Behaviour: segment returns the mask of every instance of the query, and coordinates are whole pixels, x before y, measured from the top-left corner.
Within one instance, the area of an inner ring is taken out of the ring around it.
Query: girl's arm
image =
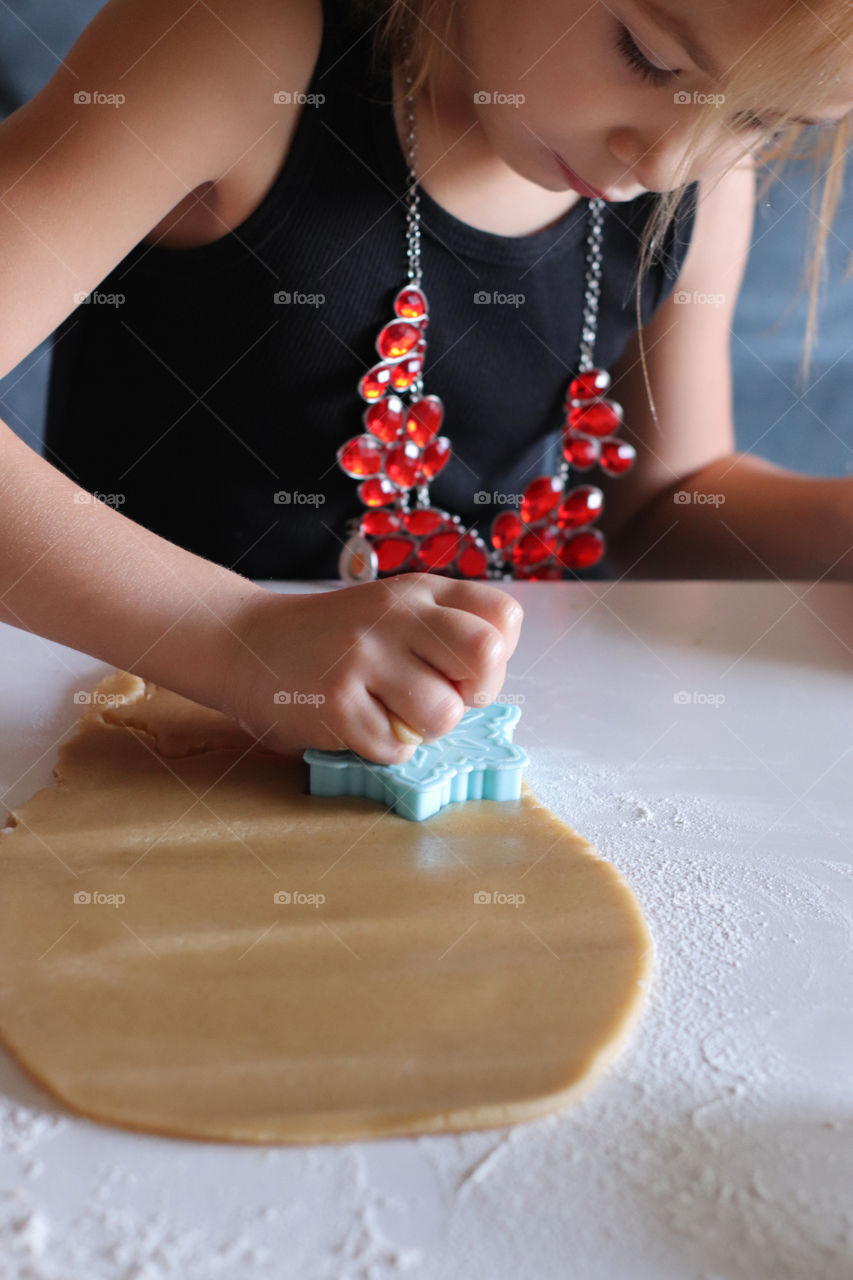
[[[637,446],[638,458],[633,470],[617,480],[596,481],[604,491],[607,510],[600,523],[608,538],[610,562],[619,574],[636,577],[852,578],[853,570],[853,479],[811,477],[783,469],[756,456],[735,452],[730,359],[731,328],[751,242],[755,185],[754,166],[747,163],[726,173],[709,188],[702,182],[693,237],[675,289],[644,330],[644,344],[660,430],[650,413],[636,334],[612,370],[615,396],[625,410],[625,436]]]
[[[412,755],[391,732],[389,711],[426,736],[437,736],[455,725],[467,704],[496,697],[518,635],[521,610],[505,593],[485,585],[412,576],[325,595],[280,596],[166,541],[81,490],[0,423],[0,619],[84,651],[234,716],[273,748],[347,746],[387,763]],[[46,88],[0,126],[0,373],[14,368],[149,231],[193,190],[214,183],[269,131],[275,89],[305,86],[317,47],[314,0],[111,0],[82,35]],[[280,692],[315,695],[311,702],[283,701]],[[74,101],[95,91],[124,101]],[[116,430],[121,430],[121,404],[115,405]]]
[[[241,611],[256,596],[270,594],[237,574],[178,547],[136,523],[82,489],[40,457],[5,425],[0,423],[0,619],[132,671],[211,707],[223,706],[223,684],[233,658]]]
[[[77,487],[0,423],[0,619],[93,655],[228,714],[272,748],[286,750],[311,745],[327,749],[347,747],[387,764],[407,759],[414,749],[395,738],[386,714],[389,710],[425,737],[438,737],[456,725],[466,707],[491,702],[503,684],[506,663],[518,640],[522,609],[509,595],[485,584],[411,574],[326,594],[280,595],[168,542]]]
[[[112,0],[85,30],[44,89],[0,124],[0,371],[5,374],[50,333],[150,229],[193,190],[223,174],[245,148],[249,119],[238,84],[257,63],[206,6],[171,0]],[[0,424],[0,618],[146,675],[208,705],[219,705],[235,610],[257,590],[247,580],[185,552],[90,497]],[[229,74],[238,82],[232,97],[223,93],[220,78]],[[116,429],[121,431],[121,405],[116,406]]]
[[[853,581],[853,477],[813,477],[786,470],[754,455],[732,453],[680,481],[657,497],[623,532],[616,568],[638,578],[767,578]]]

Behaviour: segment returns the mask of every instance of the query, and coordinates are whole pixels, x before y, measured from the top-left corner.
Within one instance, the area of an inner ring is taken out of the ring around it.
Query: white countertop
[[[504,693],[525,699],[516,738],[531,754],[527,779],[538,796],[613,862],[636,891],[656,942],[656,969],[651,997],[634,1037],[583,1102],[563,1113],[510,1130],[324,1147],[260,1149],[175,1141],[126,1133],[70,1117],[0,1053],[0,1276],[7,1280],[252,1280],[256,1277],[376,1280],[403,1275],[421,1280],[765,1280],[849,1280],[853,1263],[853,589],[840,583],[579,583],[515,585],[527,617]],[[72,733],[77,715],[72,693],[90,688],[109,668],[78,653],[0,624],[0,818],[50,780],[58,742]]]

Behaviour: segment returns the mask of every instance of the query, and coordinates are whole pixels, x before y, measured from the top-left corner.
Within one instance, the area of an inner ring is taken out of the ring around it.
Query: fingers
[[[425,613],[420,627],[413,631],[410,642],[413,653],[432,669],[454,685],[465,706],[485,705],[494,700],[503,684],[506,672],[507,646],[501,634],[495,627],[478,616],[458,609],[438,607]]]
[[[363,688],[350,702],[347,710],[345,730],[345,738],[324,747],[335,751],[345,747],[368,760],[384,764],[400,764],[411,758],[417,744],[405,742],[394,733],[388,709],[381,699],[375,697]]]
[[[350,587],[319,603],[311,596],[303,611],[303,636],[293,644],[289,660],[291,668],[319,666],[310,687],[320,689],[324,698],[318,708],[290,709],[288,735],[334,751],[345,747],[376,763],[393,764],[409,761],[420,740],[433,741],[454,729],[468,706],[482,706],[495,700],[505,679],[507,661],[517,645],[523,610],[507,593],[483,583],[444,578],[438,575],[410,574]]]
[[[503,638],[506,648],[506,658],[511,657],[517,644],[523,619],[523,608],[518,602],[504,591],[481,582],[459,580],[433,575],[433,596],[438,605],[467,612],[478,616],[493,626]]]
[[[408,648],[454,686],[466,706],[486,705],[495,699],[505,679],[506,664],[517,645],[523,613],[521,606],[507,593],[480,582],[467,582],[434,575],[403,575],[390,581],[397,596],[397,606],[408,612],[413,625],[405,627]]]
[[[394,668],[386,669],[376,681],[368,686],[368,692],[387,709],[393,734],[393,718],[426,741],[435,740],[454,728],[464,714],[465,704],[461,696],[445,678],[431,666],[410,653],[408,661],[403,660]]]
[[[386,669],[374,685],[353,685],[323,708],[325,733],[320,744],[326,750],[348,749],[369,760],[384,764],[398,764],[409,760],[420,742],[441,737],[458,723],[465,711],[464,703],[452,686],[430,667],[410,655],[408,661],[401,659],[398,668]]]

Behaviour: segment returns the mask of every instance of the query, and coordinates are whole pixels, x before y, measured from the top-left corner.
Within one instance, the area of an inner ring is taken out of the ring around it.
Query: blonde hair
[[[826,171],[819,211],[813,198],[810,205],[815,242],[801,278],[800,293],[807,283],[810,293],[800,377],[805,384],[817,331],[818,292],[822,280],[827,239],[842,189],[845,159],[853,130],[853,112],[834,123],[820,126],[809,149],[802,150],[802,139],[809,127],[791,122],[787,117],[816,114],[816,100],[853,60],[853,6],[846,0],[793,0],[728,72],[719,88],[724,97],[726,116],[736,121],[762,112],[764,103],[780,114],[770,135],[744,134],[744,146],[732,164],[740,163],[751,151],[767,169],[755,195],[758,205],[789,161],[814,159],[812,191],[816,189],[822,169]],[[425,87],[431,110],[436,115],[435,71],[450,37],[457,0],[348,0],[371,23],[373,67],[388,55],[400,67],[408,54],[413,96]],[[642,236],[636,285],[636,315],[646,387],[656,422],[642,339],[641,288],[658,244],[662,244],[690,182],[686,178],[671,190],[658,194]],[[687,133],[680,175],[688,175],[704,149],[713,154],[706,140],[717,132],[720,107],[710,94],[710,101],[695,113]],[[853,254],[843,280],[853,275]]]

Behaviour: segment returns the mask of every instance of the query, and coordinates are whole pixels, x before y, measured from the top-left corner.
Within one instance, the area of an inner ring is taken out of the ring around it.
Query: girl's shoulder
[[[287,158],[298,125],[299,97],[310,83],[323,35],[323,0],[208,0],[200,7],[195,0],[144,5],[148,30],[143,33],[139,21],[140,0],[111,0],[131,57],[144,47],[139,64],[145,85],[146,39],[187,42],[187,56],[196,61],[200,45],[209,69],[210,89],[228,113],[233,160],[200,188],[193,189],[150,230],[145,240],[167,248],[197,247],[218,239],[243,222],[266,196]],[[224,125],[213,118],[209,124],[221,131]],[[155,91],[157,76],[152,69],[151,86]]]
[[[208,7],[222,31],[213,33],[218,48],[232,40],[231,57],[221,52],[222,65],[213,69],[220,77],[220,90],[235,106],[243,143],[235,160],[204,192],[192,192],[149,232],[146,240],[168,248],[197,247],[220,238],[246,220],[270,190],[286,160],[296,132],[300,109],[299,98],[310,84],[323,36],[323,0],[217,0]]]
[[[0,124],[0,276],[4,281],[5,306],[0,315],[0,373],[8,372],[53,331],[138,242],[175,222],[176,209],[184,214],[184,243],[203,243],[223,236],[258,203],[284,161],[301,106],[281,101],[282,91],[299,91],[310,81],[322,38],[322,0],[126,0],[109,0],[85,29],[42,90]]]

